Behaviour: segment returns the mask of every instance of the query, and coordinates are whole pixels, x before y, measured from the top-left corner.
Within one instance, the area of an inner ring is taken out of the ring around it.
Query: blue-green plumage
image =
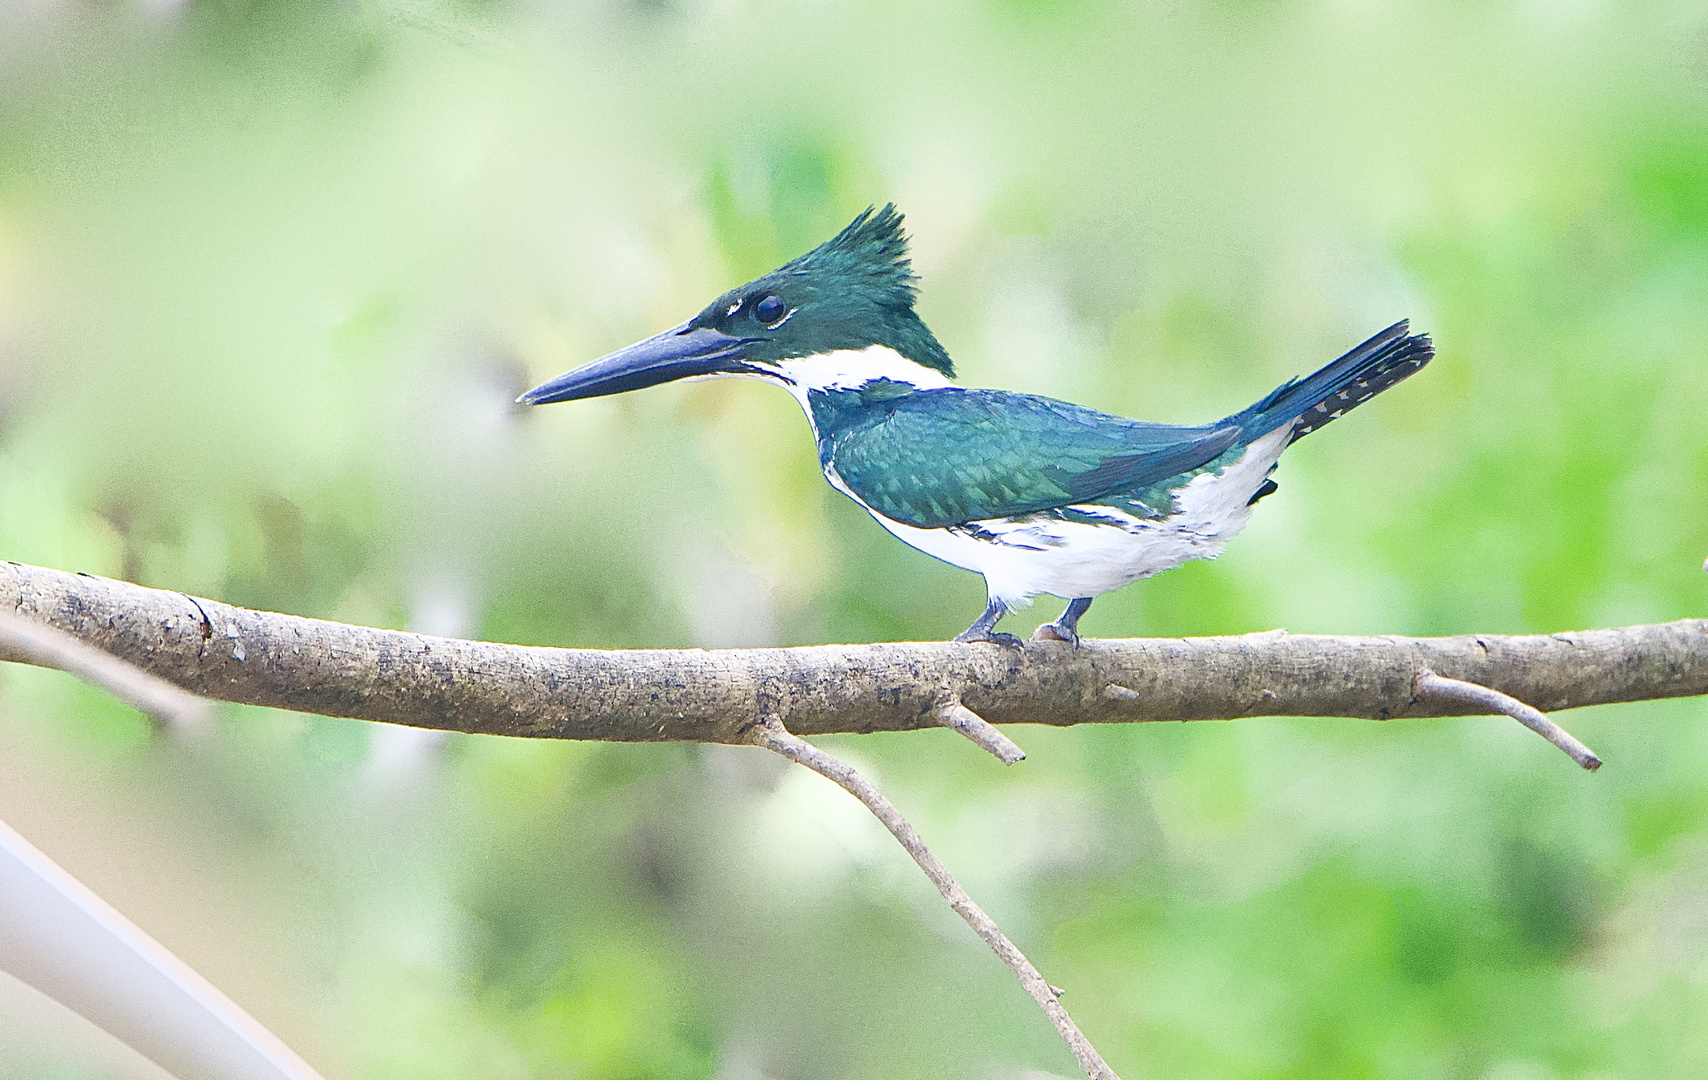
[[[933,528],[1084,503],[1100,503],[1145,517],[1167,516],[1173,492],[1202,471],[1230,464],[1255,440],[1327,401],[1318,416],[1323,423],[1414,371],[1429,359],[1426,338],[1407,338],[1401,322],[1306,380],[1289,382],[1248,409],[1210,426],[1179,426],[1132,420],[1046,397],[1001,391],[942,388],[923,390],[888,380],[876,380],[860,388],[808,393],[807,402],[818,438],[821,466],[836,469],[844,483],[870,508],[912,527]],[[1350,385],[1354,392],[1339,402],[1334,396]],[[1294,440],[1319,424],[1295,429]]]
[[[890,206],[860,216],[832,240],[773,272],[723,295],[687,323],[552,380],[521,398],[534,404],[607,394],[685,377],[719,375],[758,378],[784,386],[799,400],[815,432],[821,465],[831,483],[866,508],[886,529],[917,548],[985,575],[991,603],[962,639],[1013,641],[992,629],[1000,616],[1045,591],[1072,600],[1062,618],[1040,630],[1042,636],[1077,642],[1076,623],[1095,595],[1195,558],[1214,557],[1249,518],[1253,503],[1276,488],[1268,476],[1285,446],[1420,369],[1433,356],[1429,339],[1397,323],[1312,375],[1283,385],[1248,408],[1208,426],[1178,426],[1136,421],[1036,395],[955,387],[950,358],[913,311],[914,287],[898,213]]]
[[[1136,505],[1159,482],[1178,477],[1219,457],[1241,434],[1236,425],[1187,428],[1133,421],[1036,395],[953,388],[911,391],[871,400],[860,389],[808,394],[822,465],[834,469],[865,505],[893,520],[921,528],[941,528],[970,521],[1010,516],[1109,498]],[[1147,506],[1136,510],[1143,517],[1161,512]]]

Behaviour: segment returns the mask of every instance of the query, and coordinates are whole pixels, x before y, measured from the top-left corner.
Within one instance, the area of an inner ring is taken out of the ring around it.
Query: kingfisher
[[[1133,420],[1039,395],[956,386],[951,358],[914,310],[916,288],[900,214],[893,205],[863,212],[829,241],[761,277],[723,294],[686,322],[551,379],[520,396],[519,403],[535,405],[614,394],[679,380],[736,377],[770,382],[787,390],[806,412],[826,479],[904,543],[986,579],[987,608],[955,641],[1020,646],[1018,637],[995,630],[998,620],[1047,593],[1069,601],[1061,617],[1038,628],[1033,638],[1079,644],[1077,625],[1096,596],[1195,559],[1216,557],[1249,520],[1256,502],[1277,489],[1271,476],[1285,447],[1423,368],[1434,355],[1431,340],[1398,321],[1306,378],[1290,380],[1250,406],[1212,424],[1184,426]]]

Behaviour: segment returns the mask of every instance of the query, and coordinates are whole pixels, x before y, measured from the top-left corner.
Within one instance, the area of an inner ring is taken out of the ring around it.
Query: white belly
[[[1092,597],[1196,559],[1216,557],[1251,518],[1250,501],[1289,442],[1291,426],[1285,426],[1251,444],[1241,458],[1218,473],[1199,474],[1176,495],[1174,515],[1161,519],[1143,519],[1102,505],[1079,505],[1069,509],[1102,519],[1101,523],[1061,520],[1038,515],[1019,520],[992,519],[956,528],[918,528],[873,515],[884,527],[906,543],[947,562],[983,574],[990,595],[1012,609],[1027,606],[1032,596],[1043,592],[1064,598]],[[832,469],[826,471],[833,485],[853,496]]]

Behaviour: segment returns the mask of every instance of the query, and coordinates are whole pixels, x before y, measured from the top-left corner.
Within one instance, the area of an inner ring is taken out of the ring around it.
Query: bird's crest
[[[776,273],[786,275],[825,275],[873,291],[885,304],[911,309],[916,293],[916,277],[912,272],[908,251],[908,239],[902,227],[903,218],[892,202],[877,210],[869,207],[835,236],[818,247],[780,267]]]

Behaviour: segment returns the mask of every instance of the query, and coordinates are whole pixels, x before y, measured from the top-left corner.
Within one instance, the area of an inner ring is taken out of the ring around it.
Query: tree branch
[[[1547,635],[1426,638],[1289,635],[1283,631],[1219,638],[1089,640],[1078,650],[1064,643],[1034,643],[1021,649],[943,642],[760,649],[609,651],[528,647],[432,637],[255,611],[122,582],[15,564],[0,564],[0,608],[52,626],[204,697],[335,716],[500,735],[636,741],[745,742],[745,728],[762,715],[779,717],[798,735],[937,727],[946,693],[989,723],[1069,724],[1300,715],[1393,719],[1486,713],[1488,704],[1414,691],[1416,676],[1424,670],[1494,690],[1541,710],[1708,693],[1708,620]],[[0,660],[40,662],[19,648],[0,643]]]
[[[66,632],[0,609],[0,652],[32,664],[67,672],[101,689],[164,724],[190,728],[199,727],[207,717],[207,702],[152,674],[88,644]]]
[[[970,897],[925,844],[911,824],[873,785],[847,764],[789,733],[776,719],[766,717],[750,727],[748,740],[806,767],[835,782],[857,798],[881,821],[930,879],[951,906],[1011,970],[1069,1046],[1090,1080],[1119,1080],[1058,1001],[1060,991],[1053,987],[979,906]]]
[[[1594,771],[1602,765],[1602,760],[1575,738],[1534,708],[1503,693],[1465,681],[1442,677],[1424,668],[1414,679],[1414,691],[1420,699],[1435,697],[1458,699],[1478,706],[1488,712],[1509,715],[1566,753],[1585,770]]]
[[[1021,649],[948,642],[776,649],[595,651],[527,647],[432,637],[255,611],[121,582],[10,563],[0,565],[0,659],[62,667],[89,675],[100,654],[42,648],[70,636],[204,697],[391,723],[502,735],[634,741],[684,740],[757,744],[815,770],[853,793],[884,823],[956,910],[1021,980],[1094,1080],[1118,1080],[1057,1001],[1059,994],[966,894],[890,802],[850,767],[793,735],[952,727],[1010,765],[1025,755],[990,722],[1077,723],[1231,718],[1252,715],[1321,715],[1389,719],[1496,712],[1515,717],[1593,769],[1600,760],[1536,710],[1708,693],[1708,620],[1564,634],[1436,638],[1292,636],[1282,631],[1223,638],[1123,640],[1033,644]]]

